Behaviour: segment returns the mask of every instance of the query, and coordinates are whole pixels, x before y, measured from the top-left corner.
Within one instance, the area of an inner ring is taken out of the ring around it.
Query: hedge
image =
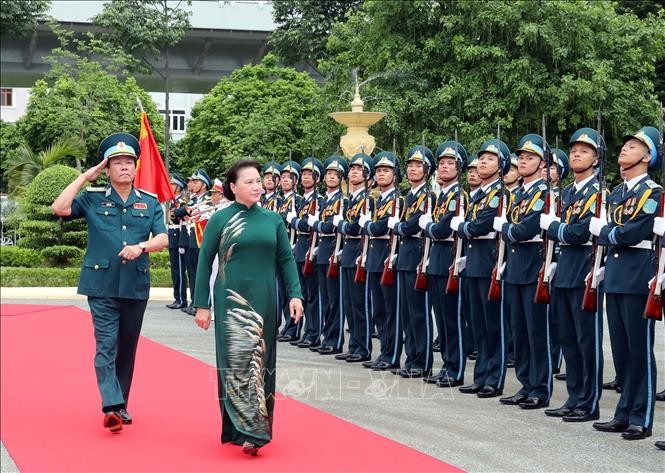
[[[80,172],[71,167],[60,165],[55,165],[45,169],[39,173],[25,190],[24,195],[25,201],[30,204],[50,206],[64,189],[79,176]]]
[[[149,257],[150,259],[150,265],[151,269],[170,269],[169,255],[168,250],[158,252],[150,253]]]
[[[62,240],[64,244],[69,245],[75,246],[79,248],[85,248],[87,243],[87,235],[88,235],[87,231],[73,231],[69,232],[63,233]]]
[[[22,236],[17,242],[17,246],[24,248],[29,248],[39,250],[43,248],[51,246],[56,244],[56,240],[52,238],[32,236]]]
[[[73,287],[77,286],[80,272],[80,268],[20,268],[2,267],[0,270],[0,285],[3,287]],[[170,269],[152,269],[150,273],[151,275],[151,285],[154,287],[171,287]]]
[[[38,251],[31,249],[12,246],[2,246],[0,249],[0,266],[7,267],[29,267],[40,266],[42,259]]]
[[[19,227],[19,232],[22,234],[29,234],[32,236],[37,236],[44,238],[54,239],[58,237],[60,230],[60,226],[57,222],[41,220],[26,220],[21,223]]]

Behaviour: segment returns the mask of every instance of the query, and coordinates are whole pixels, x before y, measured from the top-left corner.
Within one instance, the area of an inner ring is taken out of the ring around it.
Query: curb
[[[38,299],[55,300],[87,300],[87,296],[79,295],[76,287],[1,287],[1,299],[21,299],[34,300]],[[159,288],[155,287],[150,289],[150,295],[149,300],[166,301],[173,301],[173,288]]]

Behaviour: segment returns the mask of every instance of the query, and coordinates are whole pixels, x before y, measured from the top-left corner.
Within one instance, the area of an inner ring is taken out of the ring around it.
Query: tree
[[[654,94],[655,64],[665,56],[665,23],[662,15],[641,20],[631,14],[617,14],[613,2],[509,1],[476,2],[454,1],[415,1],[387,2],[368,0],[346,23],[337,23],[327,45],[329,58],[320,62],[320,68],[327,80],[328,95],[336,95],[350,88],[349,71],[359,66],[361,78],[379,77],[364,86],[363,95],[377,98],[371,104],[375,110],[385,111],[389,115],[375,128],[379,143],[389,144],[396,135],[402,149],[420,141],[422,132],[431,147],[451,137],[455,129],[469,151],[476,149],[483,140],[495,136],[497,125],[501,126],[503,139],[513,147],[525,133],[539,132],[542,114],[547,116],[549,141],[560,135],[562,144],[580,126],[594,126],[600,108],[611,159],[624,133],[655,121],[657,106]]]
[[[167,170],[169,166],[169,134],[170,112],[169,96],[170,92],[170,77],[169,50],[180,42],[190,27],[191,12],[184,9],[183,1],[180,1],[172,8],[167,0],[113,0],[104,6],[103,12],[93,18],[94,23],[107,29],[106,38],[123,49],[136,59],[131,66],[134,71],[158,74],[164,80],[165,94],[164,155]],[[187,0],[184,4],[191,5],[191,0]]]
[[[0,0],[0,30],[3,35],[11,35],[22,36],[34,30],[39,21],[45,20],[45,15],[51,4],[50,0],[23,0],[19,1],[13,0]]]
[[[203,167],[213,176],[218,176],[236,160],[250,156],[262,162],[274,159],[281,162],[288,159],[289,150],[293,150],[293,158],[298,160],[312,152],[325,153],[331,151],[333,137],[340,134],[339,129],[326,114],[331,110],[327,109],[317,85],[309,75],[290,68],[277,67],[275,55],[268,54],[259,65],[247,65],[234,71],[230,77],[223,78],[205,97],[194,106],[185,137],[179,142],[183,155],[178,165],[181,170]]]
[[[127,60],[123,53],[118,51],[91,35],[76,38],[72,33],[53,26],[62,46],[53,50],[52,55],[46,58],[51,65],[51,69],[44,79],[37,81],[32,89],[26,113],[18,122],[18,131],[33,150],[45,150],[60,137],[69,136],[80,138],[85,144],[85,156],[93,156],[103,138],[114,132],[125,131],[138,136],[140,129],[140,116],[136,108],[136,97],[140,98],[154,128],[157,141],[163,140],[162,119],[153,100],[136,82],[133,77],[123,78]],[[72,164],[81,169],[80,158],[75,161],[65,161],[64,164]]]
[[[19,133],[16,124],[0,120],[0,192],[6,193],[8,182],[6,174],[8,167],[8,163],[16,157],[19,152],[21,146],[25,144],[23,139]]]
[[[40,173],[47,168],[55,165],[67,157],[72,157],[80,159],[85,159],[85,144],[79,138],[63,137],[54,142],[48,148],[36,154],[30,147],[25,144],[20,145],[18,152],[7,164],[8,169],[7,174],[9,181],[9,191],[13,194],[20,194],[35,178]]]
[[[361,0],[273,0],[273,19],[278,26],[271,35],[270,44],[282,62],[287,65],[294,65],[299,62],[304,62],[315,68],[318,60],[325,56],[325,45],[333,24],[345,20],[347,12],[354,10],[361,4]]]

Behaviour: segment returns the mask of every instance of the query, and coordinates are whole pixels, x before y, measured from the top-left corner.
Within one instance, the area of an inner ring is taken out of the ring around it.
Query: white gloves
[[[317,256],[319,247],[316,247],[312,250],[311,255],[312,259],[313,258]]]
[[[364,227],[367,222],[371,220],[371,218],[369,215],[365,214],[360,214],[358,223],[360,227],[364,228]]]
[[[314,227],[315,225],[319,220],[320,219],[316,216],[314,215],[308,215],[307,220],[307,222],[310,227]]]
[[[464,219],[460,216],[453,216],[450,223],[451,229],[456,232],[460,230],[459,229],[460,225],[464,222]]]
[[[557,264],[556,262],[551,262],[548,268],[548,277],[551,282],[556,272]]]
[[[392,231],[399,222],[400,222],[400,218],[396,216],[392,216],[390,217],[389,217],[387,225]]]
[[[333,226],[338,227],[340,223],[340,222],[344,220],[344,217],[340,215],[334,215],[333,218],[332,222]]]
[[[501,232],[504,224],[507,223],[507,218],[504,216],[496,216],[498,217],[494,217],[493,225],[493,229],[497,232]]]
[[[597,218],[599,217],[592,217],[590,220],[589,229],[591,233],[595,236],[599,236],[599,235],[604,227],[607,226],[607,222],[603,217]]]
[[[665,289],[665,273],[660,276],[659,281],[661,285],[661,291],[664,287]],[[648,283],[648,288],[650,289],[655,277],[655,276],[651,278]]]
[[[338,250],[340,251],[336,252],[336,257],[339,259],[341,257],[343,250]]]
[[[466,267],[466,256],[462,256],[464,257],[460,257],[456,262],[457,267],[458,269],[458,273],[461,273]]]
[[[603,266],[598,269],[596,273],[597,283],[598,284],[599,284],[603,281],[604,277],[605,267]],[[585,281],[589,279],[591,277],[591,273],[588,273],[585,279]]]
[[[429,213],[425,214],[422,214],[419,218],[418,224],[421,229],[426,230],[428,224],[432,223],[433,221],[432,215]]]
[[[289,211],[286,216],[286,219],[289,224],[295,219],[297,218],[297,214],[295,212],[291,211]]]
[[[540,216],[540,228],[543,230],[547,231],[552,223],[556,221],[559,222],[560,218],[553,214],[547,213],[542,213]]]
[[[657,235],[662,237],[665,233],[665,218],[661,217],[655,217],[654,222],[653,228],[653,232]]]

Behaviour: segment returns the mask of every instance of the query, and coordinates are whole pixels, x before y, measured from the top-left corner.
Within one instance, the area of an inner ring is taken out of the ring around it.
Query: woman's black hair
[[[223,193],[226,198],[231,201],[235,201],[235,194],[231,190],[231,183],[236,183],[240,170],[249,167],[256,169],[260,174],[262,169],[261,165],[255,160],[251,159],[245,159],[237,161],[227,172],[223,189]]]

